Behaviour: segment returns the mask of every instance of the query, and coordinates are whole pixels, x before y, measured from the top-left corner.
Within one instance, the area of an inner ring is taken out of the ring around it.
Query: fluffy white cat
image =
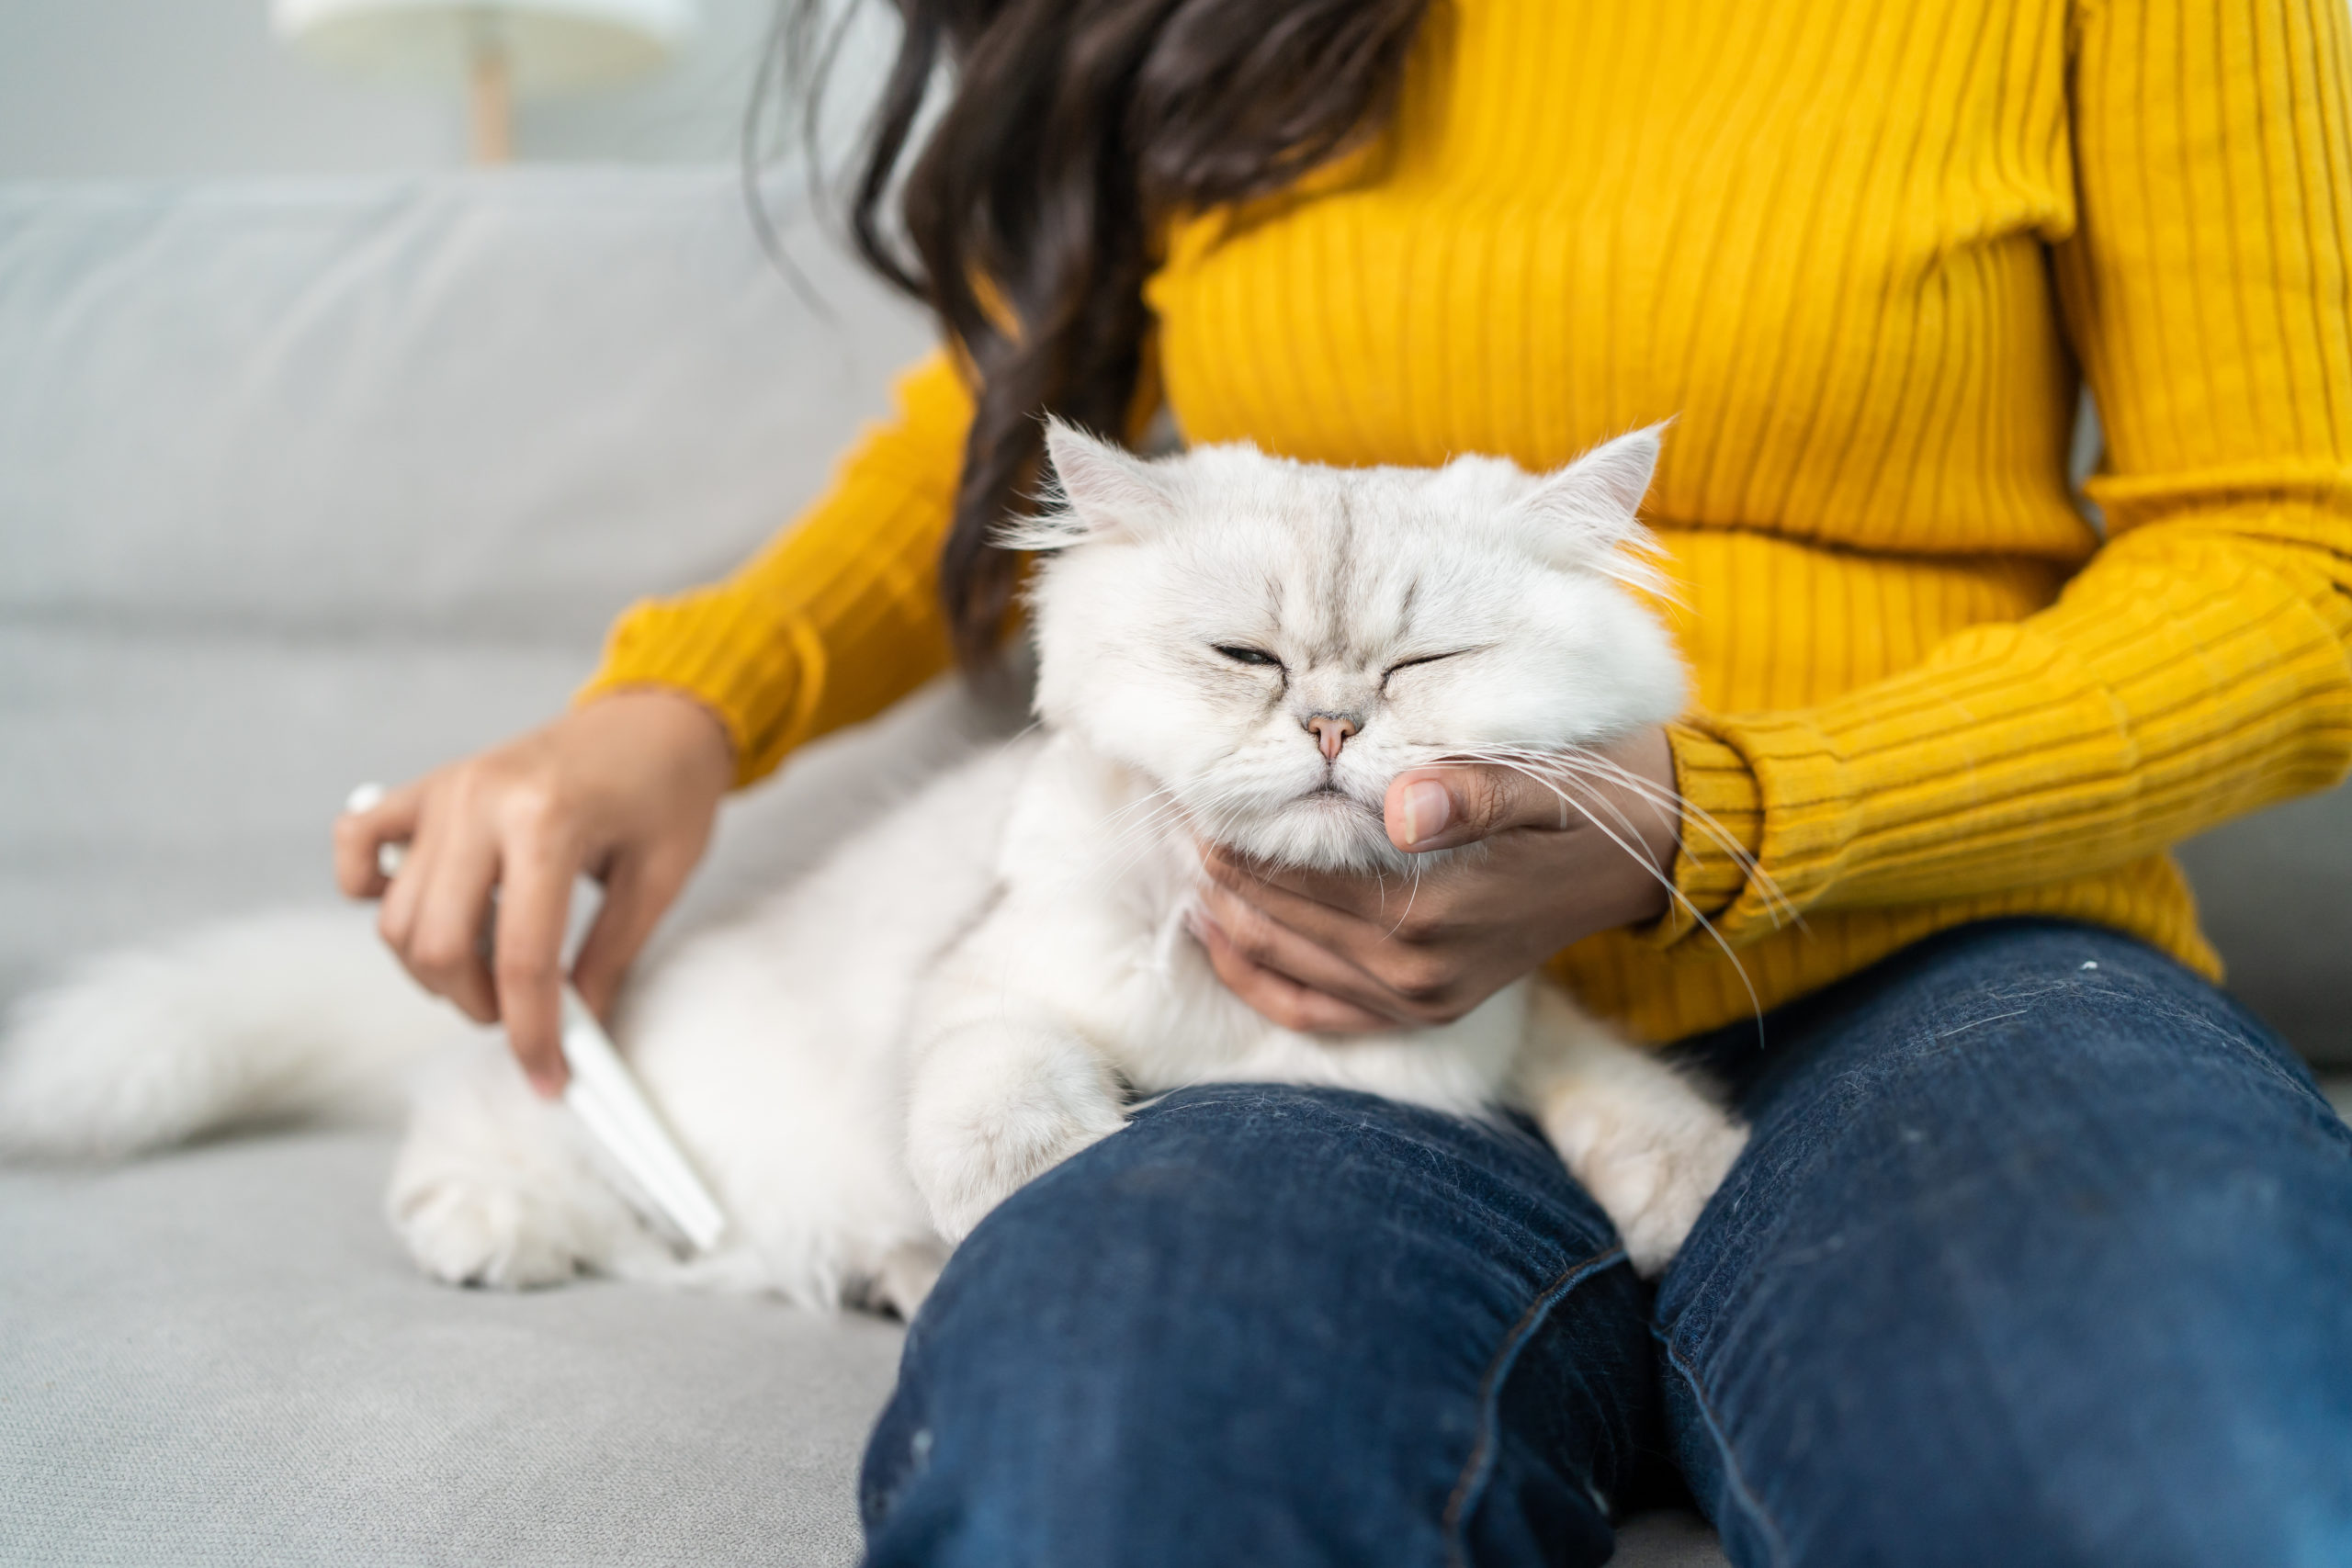
[[[1336,1042],[1272,1026],[1220,985],[1187,928],[1202,877],[1195,834],[1279,863],[1395,876],[1402,909],[1416,867],[1383,830],[1383,794],[1400,770],[1461,755],[1569,756],[1678,712],[1686,679],[1666,629],[1630,587],[1645,581],[1638,507],[1659,449],[1655,430],[1628,434],[1541,479],[1496,457],[1462,457],[1439,469],[1330,469],[1218,446],[1153,462],[1057,427],[1048,444],[1066,504],[1012,541],[1043,552],[1029,598],[1039,662],[1036,731],[941,777],[745,918],[694,935],[631,982],[613,1032],[729,1217],[719,1249],[685,1262],[639,1220],[561,1110],[535,1099],[504,1053],[476,1038],[423,1074],[388,1197],[391,1218],[422,1269],[449,1281],[542,1285],[582,1269],[781,1294],[816,1308],[859,1297],[912,1312],[950,1248],[1015,1188],[1120,1127],[1134,1100],[1204,1081],[1272,1081],[1345,1087],[1467,1115],[1523,1108],[1615,1223],[1638,1269],[1664,1267],[1746,1140],[1699,1084],[1611,1035],[1544,979],[1514,983],[1453,1024]],[[349,919],[290,915],[242,923],[107,961],[20,1010],[0,1062],[0,1145],[23,1153],[116,1155],[331,1102],[449,1042],[455,1030]]]

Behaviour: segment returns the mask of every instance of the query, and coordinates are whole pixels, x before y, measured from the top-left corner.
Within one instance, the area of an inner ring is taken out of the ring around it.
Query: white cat
[[[1335,1042],[1272,1026],[1219,984],[1187,927],[1202,876],[1196,833],[1278,863],[1394,876],[1403,910],[1416,866],[1384,832],[1383,794],[1400,770],[1464,754],[1569,757],[1679,710],[1685,676],[1664,626],[1628,586],[1645,581],[1636,511],[1658,453],[1655,430],[1627,435],[1540,479],[1498,458],[1462,457],[1439,469],[1326,469],[1222,446],[1149,462],[1058,426],[1048,444],[1067,505],[1011,541],[1044,552],[1032,585],[1039,730],[943,776],[743,919],[695,935],[632,981],[614,1023],[617,1040],[730,1217],[718,1251],[684,1263],[626,1207],[562,1111],[533,1097],[503,1053],[478,1040],[449,1054],[421,1080],[388,1204],[418,1264],[443,1280],[524,1287],[590,1270],[779,1293],[816,1308],[862,1295],[911,1313],[951,1247],[1020,1185],[1120,1127],[1134,1099],[1206,1081],[1272,1081],[1345,1087],[1468,1115],[1522,1107],[1616,1224],[1639,1270],[1664,1267],[1747,1135],[1696,1083],[1611,1034],[1541,978],[1513,984],[1452,1024]],[[234,1122],[312,1109],[452,1034],[447,1011],[414,990],[351,920],[301,915],[247,922],[109,962],[21,1010],[0,1063],[0,1146],[43,1153],[128,1153]]]

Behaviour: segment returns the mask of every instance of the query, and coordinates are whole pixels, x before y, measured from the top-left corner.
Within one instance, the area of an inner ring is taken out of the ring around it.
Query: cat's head
[[[1659,452],[1657,428],[1621,437],[1541,478],[1498,457],[1463,457],[1440,468],[1333,468],[1268,457],[1245,445],[1216,446],[1151,461],[1057,424],[1046,441],[1065,505],[1007,536],[1016,546],[1050,550],[1031,587],[1040,716],[1164,787],[1206,835],[1256,855],[1332,869],[1395,866],[1401,861],[1382,827],[1383,795],[1401,770],[1497,746],[1555,750],[1600,743],[1674,716],[1685,700],[1685,672],[1666,629],[1631,585],[1647,582],[1644,533],[1634,515]]]

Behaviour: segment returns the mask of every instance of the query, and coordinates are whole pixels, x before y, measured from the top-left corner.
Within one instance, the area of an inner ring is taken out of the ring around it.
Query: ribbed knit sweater
[[[2344,0],[1437,0],[1416,43],[1394,126],[1377,145],[1280,198],[1204,216],[1175,231],[1149,289],[1166,402],[1184,434],[1322,462],[1430,464],[1476,450],[1544,469],[1629,426],[1675,419],[1645,513],[1667,548],[1698,701],[1671,736],[1681,794],[1742,841],[1800,919],[1689,826],[1675,880],[1735,959],[1688,913],[1587,940],[1554,964],[1590,1006],[1657,1040],[1730,1021],[1790,999],[1943,927],[2000,914],[2043,913],[2118,927],[2215,974],[2168,844],[2231,817],[2340,779],[2352,757],[2352,320],[2346,319],[2352,130]],[[625,615],[589,693],[650,682],[692,692],[725,718],[750,781],[809,737],[874,713],[947,662],[934,571],[970,408],[944,356],[903,380],[899,415],[854,447],[830,493],[731,580]],[[2080,376],[2094,390],[2108,453],[2089,489],[2104,537],[2069,494],[2066,449]]]

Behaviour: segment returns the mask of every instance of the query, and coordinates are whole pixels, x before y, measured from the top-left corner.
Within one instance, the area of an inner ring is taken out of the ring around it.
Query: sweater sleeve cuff
[[[1683,941],[1700,928],[1702,918],[1711,921],[1732,907],[1747,888],[1763,835],[1762,791],[1754,772],[1739,750],[1689,723],[1668,726],[1678,793],[1682,804],[1682,829],[1672,874],[1675,897],[1666,915],[1637,934],[1648,944],[1661,949]]]
[[[773,770],[809,728],[808,699],[821,687],[823,648],[810,628],[796,620],[779,628],[757,604],[724,585],[668,599],[642,601],[629,607],[613,626],[599,670],[575,695],[575,706],[621,689],[654,686],[678,690],[714,712],[727,730],[736,756],[735,787],[754,782]]]

